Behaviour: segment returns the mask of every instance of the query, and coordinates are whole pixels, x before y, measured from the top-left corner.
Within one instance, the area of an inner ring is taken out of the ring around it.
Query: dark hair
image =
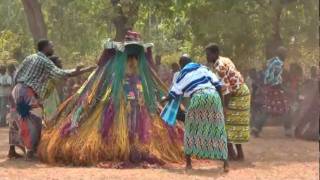
[[[62,65],[58,56],[52,55],[54,56],[50,56],[49,58],[57,67],[62,68]]]
[[[155,57],[155,59],[156,59],[160,58],[161,60],[161,55],[157,54]]]
[[[276,50],[275,54],[276,52],[276,56],[281,57],[279,58],[283,58],[280,60],[284,60],[284,59],[286,55],[288,50],[286,50],[288,49],[282,46],[279,46]]]
[[[312,66],[310,70],[310,72],[312,76],[316,76],[317,72],[317,67],[316,66]]]
[[[290,73],[297,75],[302,75],[303,74],[303,70],[300,64],[296,63],[291,63],[290,66],[290,71],[289,69]]]
[[[205,49],[210,51],[210,52],[219,54],[220,50],[219,51],[219,46],[215,43],[211,43],[207,45]]]
[[[9,66],[8,64],[7,70],[10,72],[14,72],[16,69],[15,65],[11,64]]]
[[[39,40],[37,44],[37,47],[38,51],[42,51],[49,45],[50,41],[46,39],[41,39],[43,40]]]
[[[175,62],[171,64],[171,67],[174,68],[180,68],[178,63]]]
[[[254,78],[255,78],[255,77],[257,74],[257,70],[255,68],[251,68],[248,72],[249,77]]]
[[[6,71],[7,68],[5,67],[7,66],[1,65],[0,66],[0,70],[5,71]]]
[[[189,58],[184,56],[183,56],[181,57],[180,58],[179,63],[181,68],[182,68],[189,63],[193,61]]]

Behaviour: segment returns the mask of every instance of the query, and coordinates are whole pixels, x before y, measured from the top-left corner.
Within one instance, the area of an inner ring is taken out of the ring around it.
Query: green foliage
[[[28,46],[32,46],[32,39],[29,38],[23,35],[16,32],[16,33],[9,30],[4,30],[0,32],[0,60],[15,59],[19,60],[24,58],[24,54],[30,53],[30,48],[29,50]]]
[[[0,56],[2,57],[6,56],[6,58],[13,58],[19,60],[24,58],[25,54],[30,53],[30,47],[33,47],[32,37],[30,35],[27,25],[25,21],[24,12],[20,5],[19,1],[15,0],[14,1],[0,0]]]
[[[155,43],[155,54],[163,54],[167,63],[175,61],[184,52],[204,62],[203,49],[208,42],[217,42],[221,47],[223,55],[231,57],[241,69],[262,65],[265,61],[265,48],[273,33],[276,16],[276,12],[281,8],[282,12],[279,23],[281,37],[285,46],[289,46],[291,61],[296,61],[300,58],[304,58],[302,63],[309,65],[315,64],[318,59],[319,50],[318,45],[319,38],[318,27],[319,1],[313,0],[203,0],[117,0],[115,7],[110,0],[40,0],[48,31],[48,37],[55,42],[57,53],[65,60],[65,64],[73,64],[80,61],[94,62],[101,52],[103,38],[108,37],[115,37],[116,29],[113,23],[114,18],[119,16],[119,7],[130,24],[134,24],[134,30],[141,32],[143,40]],[[9,38],[11,46],[6,46],[3,50],[8,51],[20,60],[25,55],[33,51],[33,43],[28,28],[22,5],[19,0],[8,1],[0,0],[0,30],[17,37]],[[4,35],[0,35],[2,40]]]

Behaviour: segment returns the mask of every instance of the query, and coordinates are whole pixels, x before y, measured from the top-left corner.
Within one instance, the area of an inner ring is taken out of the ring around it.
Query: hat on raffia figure
[[[140,40],[140,33],[129,30],[125,36],[125,41],[134,41],[139,42]]]

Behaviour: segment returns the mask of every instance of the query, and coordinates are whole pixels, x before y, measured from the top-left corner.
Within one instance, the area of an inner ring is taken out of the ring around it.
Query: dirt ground
[[[158,169],[105,169],[93,167],[65,167],[51,166],[38,162],[26,162],[23,160],[9,160],[6,158],[8,147],[8,132],[6,128],[0,128],[0,180],[23,180],[27,179],[38,180],[58,180],[62,179],[69,180],[85,180],[89,179],[96,180],[112,179],[125,180],[137,179],[148,180],[156,180],[161,179],[165,180],[172,179],[177,180],[181,179],[186,180],[215,179],[224,180],[226,179],[249,180],[253,179],[258,180],[263,180],[268,179],[273,180],[288,179],[292,180],[297,179],[315,180],[319,178],[319,144],[316,142],[311,142],[283,137],[282,128],[274,127],[267,127],[258,139],[252,138],[250,142],[244,145],[246,160],[243,162],[231,162],[230,172],[227,174],[223,173],[221,168],[222,163],[218,162],[202,161],[198,161],[194,163],[194,170],[185,172],[183,164],[179,165],[169,165],[169,167]]]

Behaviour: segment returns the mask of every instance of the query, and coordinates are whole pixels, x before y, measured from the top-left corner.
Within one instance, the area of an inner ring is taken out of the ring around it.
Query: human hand
[[[88,71],[94,71],[92,70],[96,69],[97,66],[93,65],[95,66],[90,66],[85,69]]]
[[[223,109],[224,119],[226,119],[227,115],[226,108],[224,107]]]
[[[81,64],[76,66],[76,71],[78,72],[85,66]]]
[[[166,96],[163,96],[160,101],[162,104],[168,101],[170,99]]]

